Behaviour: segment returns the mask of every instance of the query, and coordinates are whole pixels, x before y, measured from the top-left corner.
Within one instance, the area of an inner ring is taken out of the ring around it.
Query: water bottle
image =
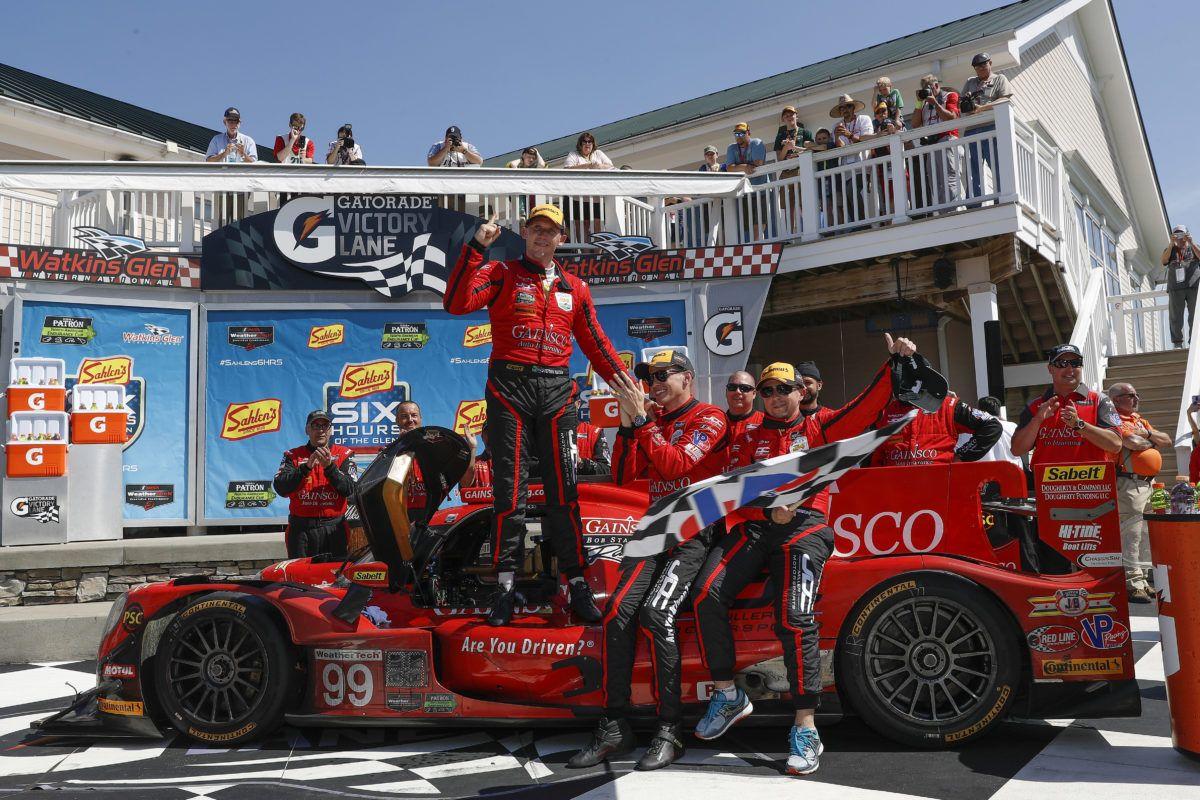
[[[1169,498],[1165,488],[1165,484],[1161,482],[1154,482],[1151,496],[1149,501],[1151,512],[1155,514],[1166,514],[1169,506]]]
[[[1193,514],[1196,503],[1196,492],[1185,476],[1176,476],[1177,483],[1173,486],[1170,496],[1171,514]]]

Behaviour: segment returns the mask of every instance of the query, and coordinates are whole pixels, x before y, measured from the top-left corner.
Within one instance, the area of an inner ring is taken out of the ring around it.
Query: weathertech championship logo
[[[73,233],[84,249],[39,247],[22,245],[0,245],[0,278],[49,280],[145,286],[199,288],[199,260],[171,254],[151,253],[142,239],[108,233],[95,227],[76,227]]]
[[[222,425],[221,438],[236,441],[279,430],[281,422],[281,400],[270,398],[244,403],[232,403],[227,408]]]

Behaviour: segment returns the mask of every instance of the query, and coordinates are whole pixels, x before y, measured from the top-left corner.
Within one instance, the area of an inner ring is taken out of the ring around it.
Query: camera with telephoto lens
[[[462,145],[462,139],[461,135],[453,135],[449,137],[449,142],[452,147],[458,147]]]
[[[931,90],[923,87],[917,91],[917,97],[919,101],[924,101],[930,98],[933,94]]]
[[[969,94],[965,94],[960,97],[960,111],[963,113],[971,113],[975,111],[978,103],[982,100],[982,92],[973,92]]]
[[[352,137],[348,136],[342,140],[342,145],[344,149],[348,150],[352,150],[355,146],[355,141]]]

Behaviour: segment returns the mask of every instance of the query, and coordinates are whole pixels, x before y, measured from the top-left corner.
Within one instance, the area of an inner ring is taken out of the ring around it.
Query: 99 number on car
[[[321,672],[323,690],[321,698],[325,705],[332,708],[343,706],[346,702],[355,707],[367,706],[373,698],[374,682],[371,670],[367,665],[359,663],[347,665],[339,663],[326,663]]]

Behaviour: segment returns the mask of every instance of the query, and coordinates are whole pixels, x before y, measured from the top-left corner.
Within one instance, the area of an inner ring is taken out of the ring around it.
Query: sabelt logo
[[[352,578],[356,581],[365,582],[383,582],[387,580],[388,575],[387,571],[381,570],[360,571],[353,572]]]
[[[464,347],[472,348],[492,343],[492,331],[490,322],[479,325],[469,325],[465,330],[463,340]]]
[[[231,403],[227,408],[222,425],[221,438],[236,441],[279,430],[281,423],[281,400],[268,398],[245,403]]]
[[[1042,482],[1093,481],[1105,480],[1107,473],[1107,465],[1101,464],[1093,465],[1057,466],[1048,466],[1043,469]]]
[[[486,421],[486,400],[467,400],[459,403],[455,416],[454,431],[464,435],[468,430],[480,431]]]
[[[127,356],[113,356],[104,358],[84,358],[79,365],[77,383],[82,384],[126,384],[132,379],[132,358]]]
[[[1048,677],[1094,675],[1108,675],[1121,674],[1124,670],[1122,657],[1102,658],[1048,660],[1041,663],[1043,675]]]
[[[339,394],[346,399],[354,399],[377,393],[391,390],[395,385],[395,362],[387,359],[358,364],[346,364],[341,375]]]
[[[342,323],[314,326],[310,330],[307,346],[312,349],[318,349],[345,342],[345,329]]]

